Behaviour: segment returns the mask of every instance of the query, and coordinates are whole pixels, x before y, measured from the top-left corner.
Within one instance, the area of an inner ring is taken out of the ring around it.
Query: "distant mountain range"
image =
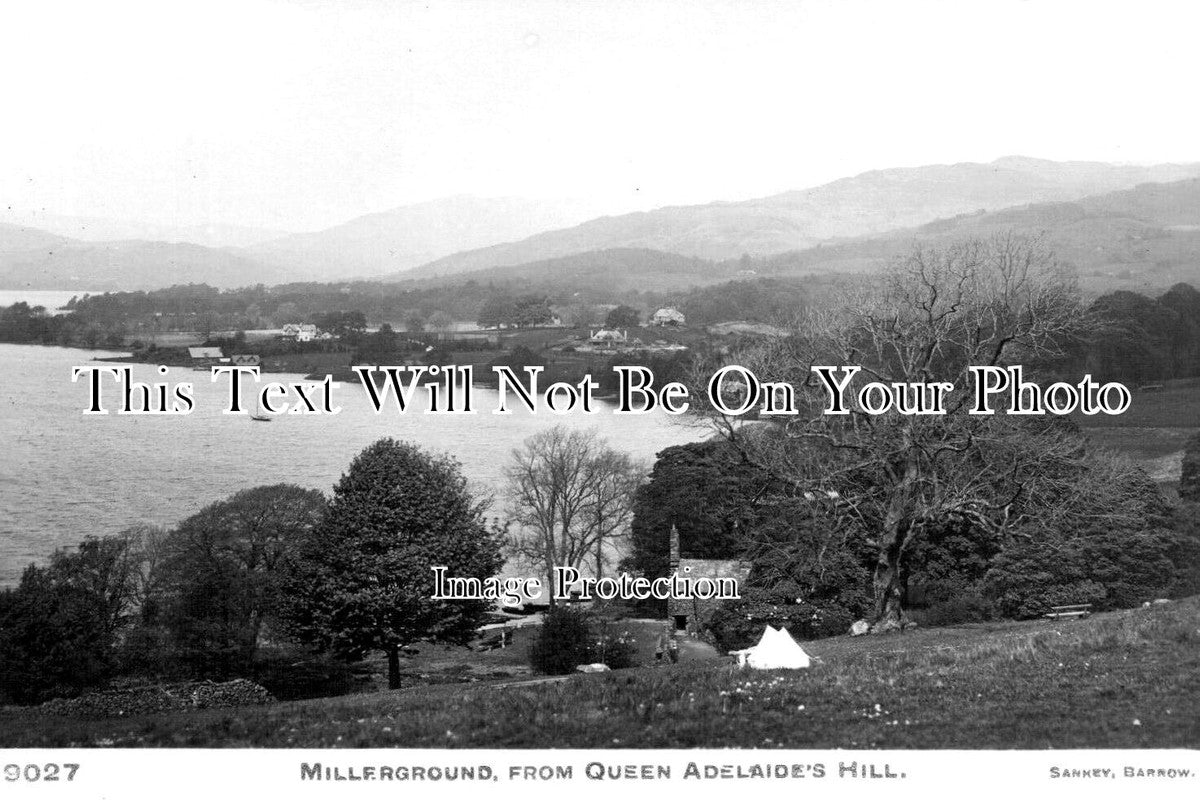
[[[910,251],[916,241],[933,245],[1012,230],[1041,235],[1059,260],[1076,268],[1085,286],[1100,291],[1119,287],[1130,289],[1161,289],[1181,281],[1200,281],[1200,178],[1161,184],[1147,183],[1128,190],[1106,193],[1068,202],[1030,204],[991,212],[966,214],[878,236],[837,242],[769,258],[765,272],[784,276],[820,272],[840,273],[863,270]]]
[[[354,277],[377,277],[414,267],[458,251],[482,247],[521,238],[550,229],[576,224],[596,213],[580,201],[539,201],[515,198],[483,198],[456,196],[364,216],[322,231],[291,235],[246,248],[246,256],[266,264],[278,267],[303,280],[336,280]]]
[[[244,247],[284,236],[286,232],[252,227],[222,224],[179,226],[104,218],[56,215],[41,212],[17,213],[0,213],[0,224],[31,228],[84,242],[149,241],[196,244],[208,247]]]
[[[872,236],[835,240],[809,248],[753,259],[753,275],[744,275],[740,259],[716,261],[646,249],[622,248],[589,252],[512,266],[420,279],[416,285],[432,285],[472,280],[536,285],[540,291],[597,290],[625,291],[631,289],[658,291],[717,283],[740,277],[790,277],[861,272],[909,252],[919,242],[932,247],[967,238],[985,237],[1011,230],[1041,236],[1058,259],[1078,269],[1084,287],[1096,293],[1117,288],[1160,291],[1179,281],[1200,283],[1200,178],[1162,184],[1144,184],[1128,190],[1105,193],[1073,201],[1024,205],[993,212],[971,213]]]
[[[753,200],[664,208],[653,211],[595,219],[571,228],[546,232],[521,240],[444,257],[397,278],[451,274],[550,259],[583,252],[616,248],[645,248],[711,259],[736,258],[742,254],[763,255],[805,249],[832,239],[863,236],[915,226],[958,214],[1047,201],[1071,200],[1151,182],[1165,182],[1200,176],[1200,164],[1141,167],[1087,162],[1055,162],[1011,156],[986,164],[969,163],[874,171],[813,188]]]
[[[343,281],[351,278],[434,279],[469,273],[481,280],[555,275],[557,284],[574,271],[579,279],[607,272],[659,288],[713,282],[737,271],[714,263],[747,255],[768,258],[771,273],[858,270],[911,244],[912,238],[950,238],[1006,228],[1044,230],[1061,257],[1103,278],[1142,272],[1153,283],[1196,268],[1200,164],[1136,166],[1009,157],[987,164],[968,163],[875,171],[816,187],[753,200],[678,207],[586,220],[590,213],[582,203],[452,197],[361,217],[326,230],[215,248],[195,241],[85,241],[86,225],[79,236],[62,235],[73,228],[56,223],[54,231],[0,222],[0,288],[130,290],[202,282],[223,287],[303,281]],[[220,236],[256,238],[265,232],[227,230]]]
[[[276,284],[290,279],[285,271],[252,260],[231,249],[217,249],[194,244],[146,241],[84,242],[43,232],[0,223],[0,289],[55,289],[92,291],[143,290],[185,283],[208,283],[215,286],[228,287],[259,283]]]

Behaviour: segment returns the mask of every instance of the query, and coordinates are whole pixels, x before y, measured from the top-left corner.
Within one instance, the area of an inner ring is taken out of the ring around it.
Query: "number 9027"
[[[38,782],[73,781],[80,765],[68,763],[24,764],[14,764],[10,763],[3,766],[4,780],[8,782],[24,781],[29,782]]]

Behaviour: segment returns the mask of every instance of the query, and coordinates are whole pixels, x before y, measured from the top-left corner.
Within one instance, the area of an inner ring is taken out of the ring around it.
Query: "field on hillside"
[[[1090,440],[1099,447],[1125,455],[1137,462],[1153,479],[1169,492],[1177,487],[1181,470],[1183,451],[1188,440],[1200,430],[1200,379],[1183,379],[1166,382],[1160,390],[1133,390],[1131,406],[1124,414],[1112,416],[1100,414],[1088,417],[1076,414],[1074,418],[1085,430]]]
[[[1092,416],[1075,415],[1074,419],[1083,427],[1094,428],[1200,428],[1200,379],[1191,378],[1166,381],[1159,390],[1131,390],[1131,403],[1128,410],[1118,415],[1097,414]]]
[[[861,638],[838,637],[804,644],[818,661],[807,671],[738,671],[725,660],[631,669],[598,675],[579,675],[555,682],[436,686],[258,707],[84,721],[40,716],[29,710],[0,711],[0,745],[8,747],[74,746],[451,747],[592,747],[917,748],[1179,748],[1200,746],[1200,597],[1160,606],[1098,615],[1085,620],[984,624]]]

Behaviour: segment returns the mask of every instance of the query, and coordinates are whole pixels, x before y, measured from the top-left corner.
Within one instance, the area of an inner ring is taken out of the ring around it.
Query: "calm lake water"
[[[153,365],[131,364],[135,381],[193,382],[196,410],[185,416],[82,415],[87,403],[87,385],[70,381],[71,368],[111,354],[61,348],[0,344],[0,408],[0,585],[15,583],[27,562],[43,560],[57,547],[74,545],[88,535],[109,535],[139,521],[169,525],[241,489],[284,481],[329,492],[357,452],[384,435],[414,441],[427,449],[448,452],[460,461],[473,488],[500,496],[503,469],[511,451],[530,435],[556,424],[595,429],[615,447],[649,462],[665,447],[705,437],[704,432],[658,414],[618,417],[603,403],[596,414],[532,414],[493,415],[495,390],[474,388],[475,415],[426,415],[411,407],[406,414],[374,413],[360,385],[344,383],[334,396],[343,411],[335,416],[281,416],[266,424],[222,413],[228,385],[211,383],[206,373],[173,367],[164,379]],[[270,381],[300,380],[300,376],[270,375]],[[105,389],[116,388],[111,378],[104,378]]]

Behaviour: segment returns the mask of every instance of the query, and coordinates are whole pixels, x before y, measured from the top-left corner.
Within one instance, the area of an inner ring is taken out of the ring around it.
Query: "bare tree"
[[[874,571],[874,630],[893,630],[902,624],[906,552],[923,530],[955,521],[968,521],[1000,536],[1029,535],[1032,529],[1073,512],[1119,513],[1119,507],[1088,488],[1113,485],[1107,481],[1088,483],[1089,470],[1079,435],[1058,419],[966,414],[973,382],[966,367],[1034,364],[1058,357],[1089,325],[1072,278],[1037,239],[1007,234],[936,249],[920,249],[855,285],[838,303],[830,303],[795,323],[792,337],[763,343],[738,358],[762,380],[783,381],[794,388],[798,413],[773,424],[754,424],[707,410],[709,421],[753,462],[771,471],[795,496],[825,507],[827,514],[864,535],[877,553]],[[868,414],[851,404],[847,415],[825,414],[829,393],[811,369],[819,365],[860,365],[850,393],[867,381],[908,384],[937,381],[951,384],[944,415]]]
[[[526,563],[537,566],[550,581],[556,566],[580,568],[587,559],[598,577],[602,575],[608,552],[628,531],[635,489],[646,471],[644,465],[609,447],[594,431],[571,430],[559,425],[528,438],[522,447],[514,450],[506,473],[510,515],[516,524],[507,544],[510,553]]]

